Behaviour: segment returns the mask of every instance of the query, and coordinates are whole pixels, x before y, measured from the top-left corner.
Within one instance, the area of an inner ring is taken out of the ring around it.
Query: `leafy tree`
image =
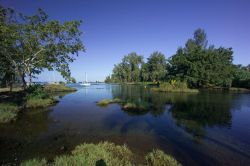
[[[164,80],[165,77],[167,73],[167,67],[165,55],[160,52],[153,52],[148,59],[147,66],[148,70],[148,74],[151,81],[160,81]]]
[[[206,35],[204,30],[199,29],[194,32],[194,38],[188,40],[184,48],[179,48],[174,56],[171,57],[169,61],[170,63],[170,74],[173,78],[188,82],[190,86],[195,87],[219,86],[226,87],[230,87],[232,82],[233,74],[232,76],[233,67],[232,62],[233,58],[232,56],[233,52],[231,48],[226,48],[228,49],[222,47],[218,48],[214,48],[214,46],[209,46],[207,49],[207,42]]]
[[[82,33],[79,29],[81,21],[72,21],[61,23],[56,20],[49,20],[47,15],[42,9],[38,9],[38,12],[34,15],[30,16],[26,16],[22,14],[16,13],[14,11],[6,13],[7,9],[1,8],[1,12],[5,14],[1,14],[1,20],[5,20],[0,23],[6,28],[1,29],[1,36],[8,31],[12,31],[12,35],[7,36],[7,37],[1,46],[4,50],[2,54],[5,58],[14,68],[15,72],[19,75],[22,80],[24,89],[26,85],[25,77],[29,77],[30,82],[32,81],[32,77],[36,74],[38,74],[46,68],[50,70],[55,70],[59,71],[64,78],[69,79],[70,77],[70,72],[68,64],[74,61],[74,55],[78,56],[78,51],[85,51],[84,47],[80,39]]]

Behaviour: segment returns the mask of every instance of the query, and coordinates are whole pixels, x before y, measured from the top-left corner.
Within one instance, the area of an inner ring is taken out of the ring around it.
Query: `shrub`
[[[165,154],[163,151],[159,150],[153,150],[153,151],[147,154],[145,158],[148,166],[180,166],[182,165],[178,163],[174,158],[169,155]]]
[[[174,80],[171,80],[169,84],[169,82],[161,83],[159,88],[153,88],[151,89],[155,91],[166,92],[191,92],[195,93],[200,92],[196,89],[192,89],[188,88],[188,86],[186,82],[182,82]]]
[[[0,106],[0,123],[5,123],[15,120],[18,112],[19,110],[19,108],[15,105],[11,103],[1,103]]]

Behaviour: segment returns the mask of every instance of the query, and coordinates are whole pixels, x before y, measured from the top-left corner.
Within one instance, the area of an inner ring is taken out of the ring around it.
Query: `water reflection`
[[[232,106],[232,95],[226,94],[220,94],[212,95],[207,92],[198,94],[194,94],[186,93],[182,94],[176,93],[160,93],[151,91],[142,86],[137,86],[131,85],[129,86],[119,86],[112,89],[113,98],[118,98],[126,102],[131,103],[135,103],[139,107],[145,108],[144,111],[135,111],[126,112],[130,115],[133,116],[150,113],[154,116],[161,116],[164,112],[166,110],[165,105],[171,105],[167,111],[169,111],[172,113],[172,117],[176,120],[176,124],[192,135],[196,141],[203,137],[205,134],[205,128],[208,127],[213,127],[213,126],[230,128],[231,124],[232,115],[230,109]]]

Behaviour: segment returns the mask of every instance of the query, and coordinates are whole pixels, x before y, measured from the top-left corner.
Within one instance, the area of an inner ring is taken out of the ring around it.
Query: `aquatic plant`
[[[99,106],[103,106],[103,107],[113,103],[122,103],[122,100],[118,98],[114,98],[116,99],[104,99],[97,102],[98,107]]]

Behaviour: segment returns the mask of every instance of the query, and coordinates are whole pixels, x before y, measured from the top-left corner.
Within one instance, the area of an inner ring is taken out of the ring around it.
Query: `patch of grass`
[[[171,156],[164,153],[163,151],[159,150],[153,150],[153,151],[147,154],[145,158],[148,166],[180,166],[182,165]]]
[[[66,85],[62,84],[48,84],[50,85],[46,85],[44,88],[45,91],[50,93],[55,92],[72,92],[77,90],[75,88],[67,87]]]
[[[97,102],[98,107],[99,106],[103,106],[104,107],[110,104],[117,103],[122,103],[122,100],[118,98],[114,98],[116,99],[104,99]]]
[[[145,105],[145,103],[135,103],[127,102],[129,103],[124,103],[126,104],[122,105],[122,109],[126,111],[144,111],[148,110],[148,105]]]
[[[1,103],[0,106],[0,123],[7,123],[16,119],[18,111],[19,111],[19,108],[15,105],[11,103]]]
[[[34,159],[22,163],[21,166],[28,166],[32,165],[45,166],[45,165],[50,166],[69,166],[73,165],[74,166],[78,165],[89,166],[129,166],[136,165],[136,160],[131,150],[125,145],[115,145],[114,143],[106,142],[100,142],[102,143],[94,144],[90,143],[90,144],[85,143],[78,146],[72,151],[71,155],[65,155],[57,157],[52,162],[48,163],[45,159],[39,160]],[[145,161],[141,161],[147,164],[147,166],[180,166],[180,164],[172,157],[166,154],[160,150],[154,150],[145,156]]]
[[[27,99],[26,103],[26,107],[29,108],[33,108],[46,107],[51,105],[55,103],[56,101],[55,99],[51,98],[44,99],[42,98],[31,98]]]
[[[200,91],[197,89],[192,89],[188,88],[187,83],[183,82],[175,81],[170,80],[172,81],[170,82],[161,83],[159,87],[157,88],[151,88],[152,90],[162,92],[172,92],[187,93],[197,93]]]
[[[44,159],[33,159],[31,160],[26,161],[22,163],[21,162],[21,166],[46,166],[47,165],[47,161]]]

